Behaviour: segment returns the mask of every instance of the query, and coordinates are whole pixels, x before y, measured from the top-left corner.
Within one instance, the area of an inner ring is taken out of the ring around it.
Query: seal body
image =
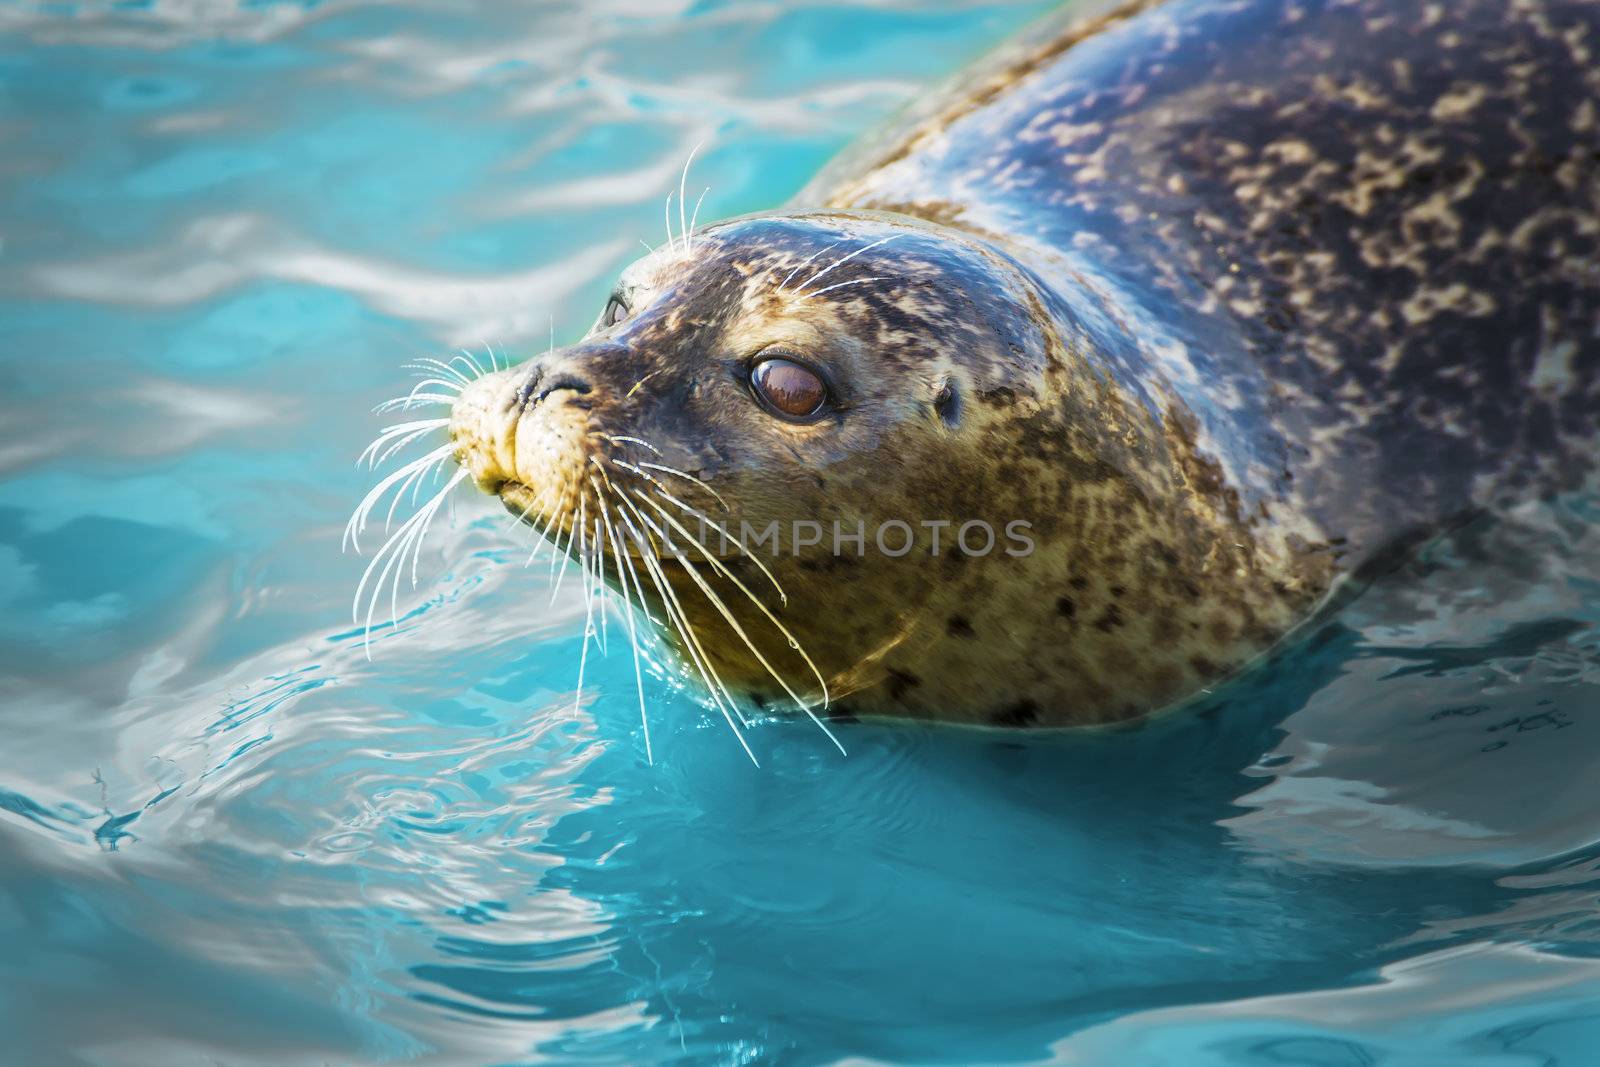
[[[628,268],[607,314],[579,345],[475,381],[454,405],[451,434],[478,483],[644,603],[718,698],[1007,726],[1081,725],[1126,719],[1178,702],[1268,650],[1363,564],[1497,501],[1576,485],[1596,466],[1600,383],[1600,2],[1581,0],[1144,0],[1057,24],[925,104],[905,126],[834,163],[787,210],[711,226]],[[713,514],[728,524],[813,523],[826,534],[804,551],[731,549],[683,526]],[[815,375],[828,400],[800,419],[772,409],[761,367]],[[1028,553],[952,551],[950,532],[969,523],[1027,531]],[[912,549],[897,555],[869,542],[887,524],[906,527]]]
[[[897,211],[1001,237],[1078,312],[1103,356],[1153,405],[1175,396],[1196,420],[1231,481],[1250,502],[1284,494],[1286,480],[1309,513],[1354,555],[1370,551],[1412,524],[1424,530],[1495,495],[1578,480],[1593,465],[1600,392],[1600,4],[1588,0],[1142,0],[1063,27],[1044,46],[1010,55],[934,105],[931,115],[831,170],[800,197],[827,207]]]

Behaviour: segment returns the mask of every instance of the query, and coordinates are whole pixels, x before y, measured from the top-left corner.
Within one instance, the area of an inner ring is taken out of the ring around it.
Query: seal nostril
[[[520,408],[526,408],[545,375],[542,366],[535,365],[525,380],[517,389],[513,395],[513,406]]]
[[[514,392],[508,404],[508,409],[515,408],[527,409],[542,402],[552,393],[563,390],[582,395],[590,393],[593,389],[590,383],[570,373],[547,374],[545,368],[536,366]]]
[[[552,393],[561,390],[568,390],[581,395],[587,394],[592,391],[592,385],[571,374],[560,374],[550,381],[539,392],[535,398],[535,403],[541,402]]]

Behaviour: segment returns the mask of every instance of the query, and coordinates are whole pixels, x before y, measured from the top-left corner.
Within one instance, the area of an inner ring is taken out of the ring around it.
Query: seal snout
[[[463,389],[452,406],[449,429],[450,438],[457,445],[457,461],[469,471],[480,490],[495,495],[503,485],[515,477],[515,431],[521,408],[514,402],[522,374],[514,369],[488,374],[476,379]]]

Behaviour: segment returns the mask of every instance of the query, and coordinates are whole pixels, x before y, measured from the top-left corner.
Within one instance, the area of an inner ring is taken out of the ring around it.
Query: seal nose
[[[590,382],[569,368],[548,366],[536,362],[530,369],[526,378],[516,390],[514,399],[516,406],[523,409],[540,404],[553,393],[565,390],[581,396],[592,392],[593,387]]]

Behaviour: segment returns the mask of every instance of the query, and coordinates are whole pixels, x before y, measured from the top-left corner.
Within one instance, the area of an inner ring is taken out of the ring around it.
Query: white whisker
[[[874,276],[865,278],[855,279],[830,285],[818,290],[808,292],[798,295],[795,302],[800,303],[833,290],[849,286],[864,284],[875,281],[888,280],[888,276]]]
[[[661,451],[648,442],[636,437],[621,435],[614,436],[602,433],[598,435],[606,441],[614,443],[629,443],[638,445],[647,449],[660,457]]]
[[[634,493],[634,499],[650,506],[670,525],[689,540],[712,567],[730,581],[783,635],[811,669],[821,688],[823,708],[827,706],[829,699],[826,683],[820,671],[792,634],[772,613],[724,564],[667,511],[647,497]],[[668,547],[685,568],[704,594],[738,635],[765,670],[844,755],[846,751],[835,735],[812,710],[812,706],[796,692],[753,643],[734,615],[688,560],[669,543]]]
[[[678,252],[677,244],[672,229],[671,209],[673,194],[670,190],[667,195],[664,212],[667,240],[666,244],[670,253],[676,256]]]
[[[733,537],[732,542],[742,556],[748,559],[769,581],[780,598],[780,605],[787,606],[787,595],[775,576],[756,553],[749,551],[738,537]],[[681,501],[661,486],[659,482],[655,482],[658,495],[680,509],[703,523],[721,531],[721,527],[702,512]],[[723,542],[728,541],[724,533]]]
[[[542,547],[549,543],[549,539],[544,532],[553,516],[552,511],[558,501],[553,501],[541,510],[534,524],[540,529],[532,549],[523,564],[524,568],[530,566],[534,561]],[[542,491],[535,503],[545,495]]]
[[[361,454],[355,462],[358,467],[370,458],[378,455],[380,451],[397,440],[401,440],[401,446],[435,429],[449,424],[449,418],[436,418],[395,424],[381,430],[377,437]],[[381,453],[384,459],[395,449],[391,448]],[[375,457],[370,465],[374,467],[383,460]]]
[[[704,480],[696,476],[681,470],[664,465],[646,462],[641,462],[638,466],[642,468],[658,471],[685,479],[696,484],[715,498],[725,511],[731,511],[730,507],[724,498]]]
[[[452,396],[438,394],[413,394],[406,397],[392,399],[375,406],[372,410],[374,414],[382,414],[395,410],[408,410],[415,407],[421,407],[432,402],[447,405],[452,405],[456,398]]]
[[[406,366],[416,369],[430,367],[455,379],[464,387],[469,384],[472,380],[453,367],[454,360],[448,363],[432,357],[423,357]]]
[[[378,596],[384,583],[398,563],[401,570],[395,570],[391,598],[392,623],[398,626],[397,589],[405,554],[415,544],[420,556],[420,546],[434,517],[452,489],[468,475],[467,469],[458,471],[434,497],[395,531],[379,549],[364,572],[357,588],[353,604],[353,622],[359,622],[361,600],[374,570],[383,562],[369,602],[365,623],[363,643],[369,658],[372,623]],[[413,585],[415,580],[415,560],[413,566]]]
[[[693,236],[697,223],[698,216],[702,204],[706,196],[710,190],[709,186],[704,189],[697,199],[695,206],[691,215],[689,224],[690,242],[689,251],[691,256],[693,253]]]
[[[440,399],[439,394],[430,394],[419,400],[419,396],[425,388],[440,388],[448,390],[448,396],[444,398],[444,402],[451,403],[455,397],[459,395],[461,387],[452,382],[437,378],[426,378],[411,389],[405,396],[393,398],[377,405],[372,409],[375,414],[398,407],[403,409],[414,404],[419,405],[427,400]]]
[[[600,602],[598,613],[600,624],[599,644],[603,656],[608,656],[608,646],[607,619],[609,603],[608,592],[605,582],[605,556],[601,549],[602,543],[599,516],[595,520],[595,532],[593,544],[596,552],[594,559],[596,595]]]
[[[663,592],[669,620],[680,635],[687,639],[691,654],[719,708],[726,702],[725,716],[732,715],[742,727],[748,728],[749,724],[729,688],[717,672],[690,621],[687,613],[660,565],[662,557],[652,554],[641,559]],[[676,556],[680,565],[685,562],[666,539],[662,531],[624,497],[619,497],[617,501],[661,540],[662,546]],[[625,514],[619,511],[621,519],[637,532]]]
[[[345,541],[359,553],[359,534],[364,531],[371,511],[388,490],[420,469],[424,469],[442,457],[449,455],[454,449],[454,444],[447,444],[409,463],[382,479],[358,504],[345,528]]]
[[[820,270],[797,289],[797,293],[804,294],[807,287],[813,284],[836,268],[866,252],[897,239],[903,235],[897,233],[877,240],[841,257]]]
[[[794,267],[775,288],[775,292],[782,292],[790,281],[795,275],[819,256],[842,243],[842,239],[833,242],[815,251]]]
[[[592,584],[592,575],[588,560],[586,513],[586,498],[580,491],[579,512],[576,526],[578,543],[578,561],[580,565],[585,612],[585,621],[573,710],[575,714],[581,710],[583,685],[590,642],[594,634],[593,615],[594,602]]]
[[[633,604],[628,585],[628,574],[632,572],[631,562],[626,560],[626,549],[619,542],[610,521],[609,513],[603,494],[597,497],[608,542],[618,561],[615,565],[625,605],[624,615],[628,627],[644,741],[648,765],[654,766],[648,716],[644,694],[637,633]],[[641,588],[640,595],[642,603],[643,595]],[[636,574],[633,581],[637,584]]]
[[[622,500],[622,494],[611,480],[603,465],[597,457],[590,456],[590,461],[594,466],[609,492],[618,500]],[[653,625],[662,626],[662,621],[657,619],[649,612],[647,604],[641,599],[639,606],[640,610]],[[623,555],[623,561],[632,570],[631,562]],[[614,537],[613,545],[622,551],[620,546]],[[601,500],[604,513],[604,495]],[[619,511],[619,519],[623,517]],[[634,580],[637,588],[637,579]]]
[[[719,688],[721,680],[709,663],[703,660],[703,652],[695,635],[654,555],[649,549],[646,540],[625,514],[619,513],[619,518],[629,529],[641,549],[640,557],[663,599],[663,606],[672,625],[684,639],[684,647],[696,669],[705,683],[709,694],[751,762],[759,768],[759,763],[740,728],[748,725],[729,694],[726,704]],[[620,496],[617,500],[648,525],[648,520]]]
[[[553,583],[549,605],[554,606],[567,571],[573,547],[575,531],[573,524],[568,523],[566,547],[561,549],[559,538],[560,531],[552,546],[558,550],[552,556],[550,577]]]
[[[685,220],[686,194],[687,175],[695,156],[703,144],[703,140],[694,145],[685,161],[680,177],[679,196],[679,226],[683,240],[683,252],[685,256],[692,255],[692,238],[690,229]]]

